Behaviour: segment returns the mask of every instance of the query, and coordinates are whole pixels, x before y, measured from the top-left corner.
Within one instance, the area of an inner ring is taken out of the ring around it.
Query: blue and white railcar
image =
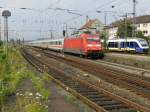
[[[146,40],[141,38],[128,38],[126,39],[112,39],[107,41],[107,46],[109,51],[127,51],[131,52],[130,51],[138,53],[148,52],[149,47]]]

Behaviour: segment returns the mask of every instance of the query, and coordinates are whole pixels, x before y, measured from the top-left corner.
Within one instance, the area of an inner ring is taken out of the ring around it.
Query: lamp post
[[[107,14],[110,13],[117,13],[114,11],[97,11],[97,13],[104,13],[104,24],[106,27],[107,23]]]
[[[4,33],[5,47],[5,52],[7,56],[8,44],[8,17],[12,16],[11,15],[11,12],[7,10],[4,10],[2,13],[3,18],[4,16]]]

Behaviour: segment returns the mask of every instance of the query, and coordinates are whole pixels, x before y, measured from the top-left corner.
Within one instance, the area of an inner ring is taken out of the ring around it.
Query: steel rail
[[[131,91],[134,92],[139,95],[140,93],[140,95],[149,99],[150,99],[150,82],[140,79],[136,77],[133,77],[126,74],[122,74],[119,72],[106,69],[100,66],[98,66],[98,64],[93,63],[89,63],[77,58],[72,58],[71,56],[71,58],[59,56],[55,54],[49,53],[51,52],[40,50],[35,48],[33,49],[39,52],[43,53],[47,56],[51,58],[53,58],[65,63],[67,63],[73,66],[81,69],[88,72],[101,78],[107,81],[116,85],[118,85],[122,87],[126,88]]]
[[[46,70],[51,69],[48,71],[50,74],[54,74],[50,77],[52,77],[58,82],[66,88],[66,87],[69,88],[70,92],[82,99],[82,100],[88,104],[90,103],[90,106],[96,108],[97,106],[97,112],[111,112],[113,108],[114,110],[120,107],[124,109],[115,112],[127,112],[134,111],[136,112],[136,110],[132,109],[134,108],[145,112],[149,112],[150,110],[150,109],[147,108],[137,104],[125,99],[111,93],[103,89],[97,87],[87,82],[80,79],[74,77],[70,77],[66,76],[64,71],[58,70],[57,67],[53,67],[52,65],[48,64],[45,62],[43,62],[44,59],[42,59],[42,61],[32,54],[28,53],[24,49],[24,52],[22,53],[25,58],[36,67],[42,69],[49,68]],[[100,97],[99,95],[99,104],[100,102],[104,101],[104,99],[108,101],[114,101],[115,98],[115,104],[112,103],[112,106],[110,106],[110,102],[108,106],[103,102],[106,105],[100,106],[96,103],[95,103],[98,96],[92,96],[97,98],[92,100],[94,101],[91,102],[91,96],[88,96],[89,95],[93,95],[94,92],[98,92],[94,95],[98,95],[96,94],[101,93]],[[86,89],[87,90],[89,90],[88,92],[91,92],[92,90],[92,94],[85,95],[81,95],[87,93]],[[82,93],[82,91],[80,94],[79,90],[85,90],[86,92]],[[108,98],[103,97],[101,96],[103,92],[104,96],[107,96]],[[67,78],[68,80],[63,80]],[[71,84],[74,82],[74,85]],[[102,97],[102,101],[100,99]],[[43,67],[46,66],[48,67]],[[119,103],[122,102],[121,104]],[[88,98],[86,97],[90,97]],[[130,107],[134,107],[132,108]],[[66,78],[63,78],[64,77]],[[82,87],[84,88],[81,88]],[[121,102],[118,102],[119,101]],[[105,108],[107,109],[104,109]]]

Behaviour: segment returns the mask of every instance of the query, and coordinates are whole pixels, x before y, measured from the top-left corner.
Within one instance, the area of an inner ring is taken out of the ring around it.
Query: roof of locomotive
[[[76,35],[72,36],[68,38],[64,38],[67,39],[80,38],[84,38],[88,36],[91,37],[98,37],[98,35],[94,34],[82,33],[84,34]]]

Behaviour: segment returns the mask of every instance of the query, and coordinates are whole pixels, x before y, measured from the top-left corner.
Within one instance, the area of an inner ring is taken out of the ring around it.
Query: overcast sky
[[[109,24],[113,21],[120,19],[119,15],[122,15],[127,12],[132,14],[133,10],[133,0],[0,0],[0,6],[5,7],[1,10],[8,9],[12,12],[12,15],[9,20],[9,26],[10,32],[9,34],[11,38],[20,38],[25,37],[25,39],[36,39],[42,37],[48,37],[50,36],[50,32],[51,30],[56,37],[61,37],[62,31],[65,26],[64,22],[65,23],[67,23],[68,27],[74,28],[78,28],[85,23],[86,19],[86,15],[88,15],[90,19],[94,19],[97,18],[104,23],[104,15],[103,11],[115,11],[115,13],[107,13],[107,24]],[[138,0],[137,3],[137,15],[141,15],[150,14],[150,10],[149,3],[150,5],[150,0]],[[77,15],[69,13],[67,13],[67,11],[60,10],[56,10],[48,9],[49,8],[58,8],[74,10],[71,12],[81,14],[82,16]],[[22,10],[18,8],[30,8],[31,10],[25,9],[27,10]],[[102,11],[102,13],[98,13],[96,12],[97,10]],[[113,9],[112,6],[116,6]],[[2,23],[4,23],[3,22],[3,18],[2,19]],[[4,25],[2,24],[2,29]]]

